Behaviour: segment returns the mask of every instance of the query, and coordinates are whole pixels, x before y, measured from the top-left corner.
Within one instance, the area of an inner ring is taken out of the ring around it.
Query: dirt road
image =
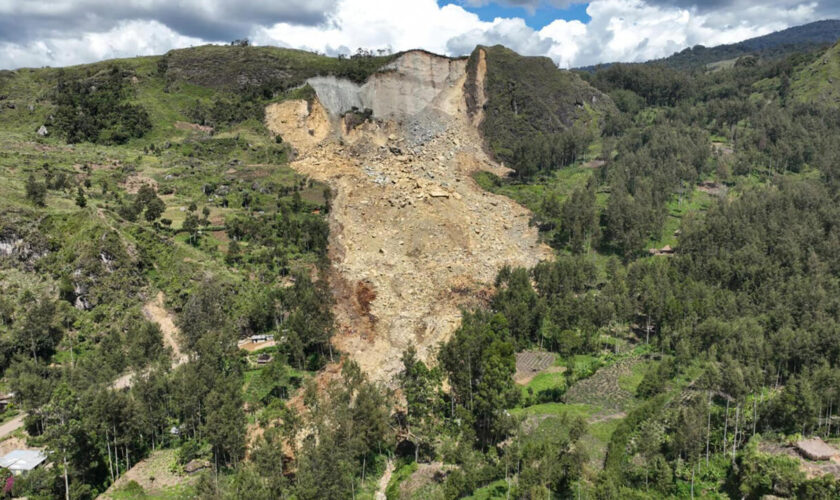
[[[25,414],[22,414],[0,425],[0,439],[1,439],[23,427],[24,423]]]

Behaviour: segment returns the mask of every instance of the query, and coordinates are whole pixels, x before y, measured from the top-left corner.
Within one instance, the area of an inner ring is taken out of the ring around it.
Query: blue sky
[[[567,8],[561,9],[542,3],[538,8],[533,10],[522,7],[501,4],[493,2],[479,7],[470,6],[466,1],[438,0],[440,6],[451,4],[459,5],[466,10],[477,14],[481,20],[489,22],[497,18],[509,18],[518,17],[524,19],[527,25],[534,29],[538,30],[549,24],[556,19],[571,20],[578,20],[587,24],[591,19],[586,12],[589,3],[580,3],[571,5]]]

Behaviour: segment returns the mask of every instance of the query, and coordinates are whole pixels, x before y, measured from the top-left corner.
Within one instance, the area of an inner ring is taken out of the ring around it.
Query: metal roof
[[[15,450],[0,458],[0,467],[4,467],[13,470],[27,471],[35,468],[47,459],[46,455],[41,450]]]

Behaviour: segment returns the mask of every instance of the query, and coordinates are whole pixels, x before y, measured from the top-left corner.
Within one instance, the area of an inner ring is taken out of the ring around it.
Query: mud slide
[[[422,360],[432,358],[440,342],[447,340],[460,323],[460,308],[477,304],[503,265],[530,266],[551,256],[550,248],[538,243],[536,229],[529,226],[530,212],[510,199],[483,191],[470,175],[481,168],[501,175],[506,172],[483,152],[481,137],[465,105],[466,61],[449,59],[418,51],[405,54],[360,87],[348,81],[322,78],[310,82],[319,97],[312,102],[288,101],[269,106],[266,111],[266,126],[296,147],[299,156],[290,166],[301,173],[329,184],[335,193],[330,218],[330,249],[338,331],[333,344],[356,360],[372,378],[390,383],[400,368],[401,352],[414,345]],[[350,130],[341,115],[353,107],[373,109],[375,119]]]

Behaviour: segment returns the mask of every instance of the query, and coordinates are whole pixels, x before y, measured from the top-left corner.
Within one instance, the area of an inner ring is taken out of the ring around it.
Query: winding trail
[[[375,500],[387,500],[386,492],[388,485],[390,482],[395,467],[393,459],[389,459],[386,464],[386,467],[382,477],[380,478],[377,491],[374,497]]]

